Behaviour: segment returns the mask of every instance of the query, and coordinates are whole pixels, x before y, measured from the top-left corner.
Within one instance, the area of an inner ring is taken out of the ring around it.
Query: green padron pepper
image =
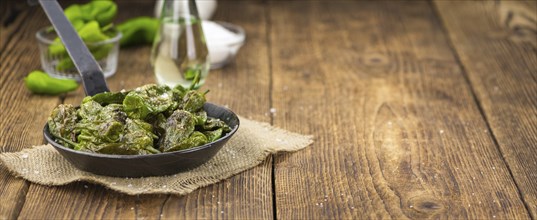
[[[152,126],[149,124],[143,121],[135,119],[126,119],[126,125],[125,134],[122,139],[120,144],[105,144],[99,149],[96,152],[107,154],[135,155],[141,155],[159,153],[161,152],[154,148],[153,147],[154,138],[155,139],[159,137],[152,133]]]
[[[84,103],[78,111],[78,114],[81,119],[76,126],[75,133],[79,134],[77,138],[79,144],[73,149],[95,152],[99,152],[102,148],[116,146],[118,145],[106,145],[108,144],[117,143],[121,141],[126,124],[127,116],[123,111],[123,106],[119,104],[111,104],[104,107],[94,101],[91,101]]]
[[[209,142],[209,139],[202,133],[198,131],[194,131],[189,137],[172,146],[171,148],[166,149],[166,152],[176,151],[186,149],[205,144]]]
[[[159,114],[149,117],[146,121],[152,125],[154,133],[158,135],[159,137],[164,135],[165,133],[165,129],[167,120],[166,116],[162,113],[159,113]]]
[[[83,142],[90,142],[98,146],[100,143],[114,143],[120,140],[126,122],[127,116],[123,111],[123,106],[118,104],[111,104],[104,107],[93,101],[85,103],[81,106],[78,114],[81,118],[81,120],[77,125],[77,132],[81,134],[78,137],[78,141]]]
[[[106,25],[111,23],[117,13],[117,6],[114,1],[104,0],[94,0],[86,4],[81,5],[77,4],[70,5],[69,7],[64,10],[66,17],[73,23],[81,21],[83,22],[96,21],[102,26]]]
[[[204,125],[206,122],[208,118],[207,112],[203,110],[200,110],[200,111],[193,113],[196,120],[196,125]]]
[[[176,110],[167,120],[165,127],[165,133],[163,138],[161,138],[160,149],[161,151],[166,152],[174,151],[180,149],[184,149],[183,146],[180,146],[180,143],[185,140],[194,132],[195,128],[196,120],[194,116],[190,112],[182,110]]]
[[[133,119],[134,120],[127,119],[127,128],[125,136],[124,135],[123,141],[127,147],[127,148],[131,149],[135,149],[138,153],[136,154],[146,154],[159,153],[161,152],[153,147],[154,141],[159,137],[153,133],[153,129],[152,125],[141,120]]]
[[[48,52],[49,56],[57,57],[58,56],[66,56],[67,54],[67,52],[64,46],[59,38],[56,38],[52,44],[48,46]]]
[[[115,93],[107,92],[84,98],[79,109],[75,110],[71,105],[61,105],[54,109],[52,114],[48,121],[49,129],[58,142],[77,150],[108,154],[142,155],[183,150],[215,141],[232,130],[223,120],[208,116],[203,107],[205,100],[205,93],[201,93],[195,90],[178,87],[171,89],[167,86],[150,84],[132,90]]]
[[[88,21],[93,20],[93,18],[89,13],[85,13],[82,9],[82,5],[76,4],[72,4],[64,10],[64,13],[69,21],[74,24],[84,23]],[[76,29],[76,25],[73,25],[75,28]]]
[[[102,106],[98,103],[92,100],[84,102],[83,102],[80,108],[77,112],[78,116],[82,119],[85,119],[89,121],[97,120],[99,116]]]
[[[103,0],[95,0],[83,5],[74,4],[65,9],[65,14],[68,19],[73,25],[81,37],[86,43],[89,42],[85,37],[89,37],[81,33],[82,29],[86,29],[85,32],[96,32],[95,24],[92,24],[88,27],[86,27],[88,23],[97,22],[97,28],[109,26],[117,13],[117,5],[113,1]],[[51,56],[68,55],[59,38],[56,38],[53,44],[49,46],[49,53]],[[102,34],[101,29],[95,34]],[[94,40],[90,42],[96,42],[99,40]],[[104,38],[108,39],[109,37]]]
[[[82,103],[85,103],[90,101],[94,101],[100,104],[100,105],[117,104],[122,104],[127,94],[127,91],[123,91],[119,92],[105,92],[97,94],[93,96],[88,96],[83,99]]]
[[[184,78],[187,80],[193,80],[201,74],[201,67],[198,65],[195,66],[190,68],[188,68],[184,73]]]
[[[51,77],[47,74],[41,71],[37,70],[31,72],[28,76],[24,78],[25,84],[28,89],[34,93],[39,94],[56,95],[67,92],[75,90],[78,88],[78,84],[75,80],[69,79],[59,79]]]
[[[111,38],[104,33],[103,33],[100,26],[98,22],[94,21],[90,21],[83,26],[78,32],[78,33],[82,40],[86,43],[94,43],[107,40]],[[55,42],[49,46],[49,55],[63,57],[56,66],[56,69],[62,71],[72,68],[74,68],[74,64],[71,59],[68,55],[66,50],[63,44],[59,40],[55,40]],[[95,58],[98,60],[106,57],[113,46],[110,44],[103,44],[105,45],[93,46],[88,46],[88,48]]]
[[[123,103],[125,110],[129,117],[137,119],[145,119],[149,116],[164,112],[170,108],[174,104],[171,98],[171,92],[168,87],[158,86],[154,84],[150,84],[138,88],[128,93],[123,101]]]
[[[102,45],[98,47],[96,48],[98,49],[90,49],[90,51],[96,60],[99,60],[104,58],[108,55],[109,51],[112,47],[112,45]],[[73,62],[70,57],[66,57],[60,60],[59,60],[57,64],[56,65],[56,69],[60,71],[64,71],[75,67],[74,63]]]
[[[142,16],[128,20],[118,25],[117,24],[117,29],[123,34],[122,38],[120,41],[120,46],[129,46],[143,44],[152,44],[155,37],[158,31],[159,27],[159,20],[154,18]]]
[[[106,40],[110,38],[110,37],[103,33],[103,32],[99,23],[95,21],[90,21],[83,26],[78,33],[84,42],[88,43],[92,43]]]
[[[183,98],[182,109],[183,109],[190,112],[196,112],[201,109],[206,101],[205,94],[199,92],[195,90],[190,90],[185,94]]]
[[[89,3],[82,6],[82,10],[85,11],[89,11],[89,14],[102,26],[104,26],[111,23],[115,17],[117,13],[117,6],[114,1],[98,0],[94,0]]]
[[[50,133],[57,137],[63,138],[59,140],[59,143],[66,145],[69,145],[76,141],[76,137],[74,132],[77,122],[77,115],[75,107],[69,104],[60,105],[53,110],[47,121]]]
[[[224,132],[228,132],[232,130],[231,129],[225,122],[220,120],[216,118],[208,118],[205,124],[201,126],[201,129],[205,131],[211,131],[216,130],[221,128]]]
[[[209,142],[211,142],[215,141],[221,137],[223,133],[223,128],[219,128],[213,131],[206,131],[202,133],[207,137]]]

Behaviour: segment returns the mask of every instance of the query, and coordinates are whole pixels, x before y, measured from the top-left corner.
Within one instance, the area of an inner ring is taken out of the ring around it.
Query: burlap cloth
[[[283,151],[297,151],[307,146],[313,142],[311,136],[306,136],[273,127],[268,124],[240,118],[241,124],[239,129],[223,148],[208,162],[195,169],[168,176],[137,178],[123,178],[103,176],[93,174],[79,170],[72,165],[65,159],[50,145],[35,146],[18,152],[0,154],[0,160],[7,169],[14,175],[35,183],[51,186],[63,185],[77,181],[85,181],[100,184],[108,188],[131,195],[146,194],[168,193],[184,195],[198,188],[215,183],[258,165],[272,153]]]

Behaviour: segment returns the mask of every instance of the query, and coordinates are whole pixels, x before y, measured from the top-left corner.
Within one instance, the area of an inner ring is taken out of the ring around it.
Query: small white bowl
[[[244,29],[239,26],[230,23],[219,21],[202,21],[205,23],[211,23],[217,24],[237,35],[232,39],[221,39],[217,36],[213,36],[210,34],[215,34],[204,29],[204,32],[209,53],[211,64],[211,69],[217,69],[222,67],[233,61],[237,53],[244,43],[245,41],[245,33]]]

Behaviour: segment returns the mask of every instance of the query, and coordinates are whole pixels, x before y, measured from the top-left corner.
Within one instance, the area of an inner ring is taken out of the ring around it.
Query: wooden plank
[[[526,205],[529,209],[533,218],[537,218],[537,147],[537,5],[537,1],[465,2],[435,1],[438,11],[449,33],[450,38],[464,68],[491,129],[499,145],[503,156],[509,167]]]
[[[217,11],[213,20],[219,20],[236,24],[244,28],[246,32],[246,43],[239,53],[235,62],[226,68],[216,71],[211,71],[206,87],[212,91],[208,94],[209,101],[228,106],[237,114],[257,120],[269,122],[269,77],[266,24],[264,13],[264,5],[258,1],[219,1]],[[146,208],[145,213],[142,217],[149,217],[156,216],[160,213],[162,218],[197,219],[273,219],[272,194],[272,160],[268,159],[259,166],[239,174],[220,183],[203,188],[183,197],[169,196],[165,199],[156,198],[149,196],[143,197],[141,203],[157,204],[161,209]]]
[[[16,32],[21,26],[23,22],[28,15],[28,10],[25,10],[31,7],[27,5],[26,2],[20,1],[2,1],[0,4],[0,54],[2,54],[7,44],[12,38]],[[1,60],[0,63],[1,66]]]
[[[525,219],[529,217],[508,169],[490,134],[486,132],[487,126],[474,100],[469,86],[464,78],[431,5],[427,2],[299,1],[295,2],[271,2],[269,21],[273,76],[273,103],[276,110],[274,124],[290,130],[315,135],[316,143],[301,152],[278,155],[275,160],[275,172],[276,214],[278,219],[320,219],[324,218],[347,219],[416,218]]]
[[[186,196],[155,195],[127,196],[108,190],[101,186],[84,183],[71,184],[64,187],[46,187],[38,185],[31,185],[20,218],[43,218],[47,219],[64,218],[183,218],[188,219],[217,218],[266,219],[273,217],[271,180],[272,170],[272,160],[267,160],[262,165],[214,185],[202,188]],[[247,43],[241,50],[235,63],[221,70],[211,71],[207,83],[202,89],[210,89],[208,96],[210,102],[228,106],[240,115],[262,121],[269,121],[269,80],[268,57],[266,42],[266,30],[263,5],[257,2],[231,1],[219,3],[215,20],[224,20],[241,26],[247,31]],[[127,89],[154,82],[149,60],[150,47],[121,49],[118,72],[108,80],[111,90]],[[138,2],[134,3],[120,2],[119,10],[120,16],[118,20],[150,13],[151,2]],[[79,103],[83,96],[83,90],[78,90],[75,96],[66,98],[66,103]]]
[[[41,19],[44,15],[34,8],[20,13],[9,22],[10,16],[2,16],[2,24],[1,35],[0,46],[2,50],[0,56],[0,108],[2,112],[0,122],[0,152],[10,152],[19,150],[43,143],[43,139],[41,131],[52,108],[60,102],[59,97],[34,95],[29,92],[24,85],[24,77],[32,70],[40,68],[39,54],[36,44],[35,33],[37,29],[46,25],[46,20]],[[28,189],[28,183],[9,174],[7,170],[2,167],[0,171],[0,219],[12,219],[16,218],[24,202],[26,193]],[[23,23],[29,20],[35,21],[30,23]],[[3,7],[7,4],[4,0]]]

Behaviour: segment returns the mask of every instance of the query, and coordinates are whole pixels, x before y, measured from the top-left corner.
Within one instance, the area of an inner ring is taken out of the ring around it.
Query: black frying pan
[[[233,129],[223,137],[213,142],[200,146],[179,151],[149,155],[110,155],[77,151],[62,145],[56,142],[54,137],[50,133],[46,123],[43,131],[45,139],[63,156],[76,167],[82,170],[101,175],[124,177],[134,177],[167,175],[194,168],[204,163],[214,156],[229,139],[238,129],[240,123],[237,115],[228,109],[209,103],[205,103],[204,109],[210,117],[218,118],[228,124]],[[96,94],[109,91],[104,76],[100,67],[71,24],[67,19],[62,9],[56,0],[29,0],[30,4],[36,4],[37,2],[41,5],[66,48],[77,69],[81,75],[83,84],[86,94],[92,96]]]

